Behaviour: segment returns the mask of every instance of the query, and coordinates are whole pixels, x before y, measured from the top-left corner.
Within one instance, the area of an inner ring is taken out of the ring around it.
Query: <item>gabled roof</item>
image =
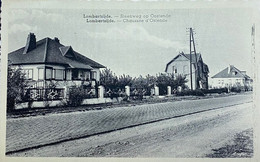
[[[189,60],[190,60],[190,54],[185,54],[182,52],[180,53],[169,62],[167,64],[165,70],[165,72],[167,72],[168,66],[178,58],[178,57],[183,56]],[[193,64],[196,63],[196,59],[195,54],[191,54],[192,62]],[[202,60],[201,54],[199,53],[196,54],[197,58],[197,62],[200,62],[198,61]],[[205,65],[208,70],[208,66],[204,63],[203,62],[204,67]]]
[[[192,59],[192,63],[196,63],[196,59],[195,54],[190,54],[192,55],[188,54],[183,54],[184,56],[190,60],[190,56],[193,56],[191,57]],[[196,54],[197,58],[197,63],[201,58],[201,54],[199,53]]]
[[[17,50],[10,53],[9,52],[8,59],[12,62],[10,63],[14,65],[25,64],[36,64],[40,63],[49,64],[60,64],[73,68],[91,69],[96,68],[104,68],[106,67],[102,65],[73,50],[70,46],[65,46],[54,40],[47,37],[36,42],[36,48],[24,54],[23,53],[25,47],[23,47]],[[70,57],[73,56],[74,54],[74,57]]]
[[[248,75],[244,74],[238,69],[235,66],[231,65],[230,66],[221,71],[212,77],[213,78],[243,78],[250,79],[250,77]]]

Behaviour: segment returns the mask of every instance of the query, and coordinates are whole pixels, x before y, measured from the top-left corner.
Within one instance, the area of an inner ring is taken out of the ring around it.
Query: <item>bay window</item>
[[[38,79],[40,80],[44,80],[44,68],[39,68],[38,71]]]

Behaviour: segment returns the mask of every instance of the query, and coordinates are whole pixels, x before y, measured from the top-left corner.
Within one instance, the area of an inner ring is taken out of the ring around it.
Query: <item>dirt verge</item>
[[[220,148],[214,149],[212,149],[213,153],[206,155],[206,157],[215,158],[252,158],[253,156],[253,129],[249,129],[235,135],[233,141]]]

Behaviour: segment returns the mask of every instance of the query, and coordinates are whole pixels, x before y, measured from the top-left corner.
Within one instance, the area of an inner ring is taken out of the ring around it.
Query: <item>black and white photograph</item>
[[[3,87],[4,101],[1,105],[4,113],[5,126],[4,158],[33,157],[112,158],[185,158],[226,159],[230,158],[256,160],[256,120],[259,112],[257,104],[256,87],[258,80],[256,55],[258,25],[257,15],[260,10],[249,5],[229,7],[212,6],[211,0],[202,4],[211,3],[206,7],[194,7],[187,5],[183,7],[169,7],[172,3],[150,7],[129,1],[129,7],[107,7],[87,6],[92,1],[77,1],[64,4],[60,1],[21,1],[3,1],[2,17],[3,23],[1,63],[5,65],[1,70],[1,80],[5,80]],[[105,5],[110,2],[98,2]]]

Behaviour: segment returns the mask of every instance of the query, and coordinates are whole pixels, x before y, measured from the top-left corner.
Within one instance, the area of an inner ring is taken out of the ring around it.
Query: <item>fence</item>
[[[73,86],[67,89],[69,90],[65,93],[67,94],[66,98],[68,99],[70,96],[71,95],[81,95],[81,97],[83,97],[85,99],[93,98],[97,98],[98,97],[98,93],[96,89],[91,87],[85,87],[79,86],[81,87]]]
[[[64,98],[64,88],[30,88],[26,90],[24,98],[24,101],[41,101],[56,100],[60,100]]]

